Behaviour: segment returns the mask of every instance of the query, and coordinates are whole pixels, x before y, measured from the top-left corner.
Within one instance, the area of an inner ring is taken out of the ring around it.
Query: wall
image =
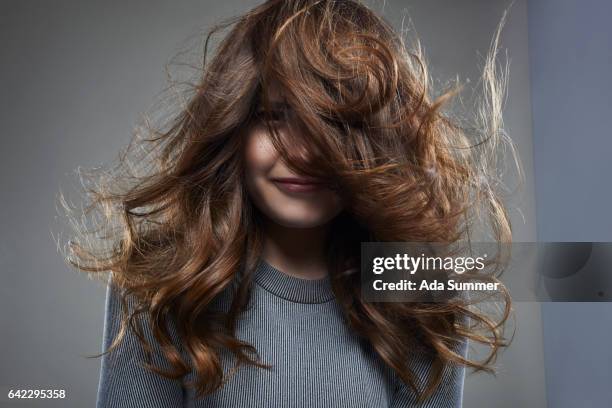
[[[609,120],[612,109],[612,27],[608,21],[612,11],[612,3],[604,0],[535,0],[529,2],[529,48],[531,64],[534,148],[538,239],[542,241],[612,241],[612,218],[610,214],[612,191],[609,178],[612,173],[612,141]],[[556,408],[583,406],[609,406],[612,396],[612,352],[609,347],[612,336],[612,305],[608,303],[542,303],[547,389],[549,406]],[[608,275],[612,271],[599,271]]]

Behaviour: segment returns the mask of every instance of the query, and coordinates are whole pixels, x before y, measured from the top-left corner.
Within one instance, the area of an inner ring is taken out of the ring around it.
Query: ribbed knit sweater
[[[309,280],[292,277],[261,260],[256,268],[249,306],[239,319],[236,336],[254,345],[262,361],[273,366],[270,370],[243,365],[228,382],[213,394],[197,400],[193,388],[183,386],[179,380],[170,380],[145,369],[142,364],[144,354],[135,335],[129,330],[119,347],[102,357],[97,407],[164,407],[326,407],[461,407],[465,368],[450,365],[445,371],[442,382],[433,396],[421,405],[416,405],[416,397],[411,389],[348,329],[339,306],[336,301],[328,278]],[[105,351],[119,330],[121,306],[117,290],[110,285],[107,291],[103,345]],[[430,367],[430,360],[424,357],[417,357],[410,363],[420,379],[424,379]],[[159,348],[154,348],[154,362],[164,367],[169,367]],[[152,345],[157,345],[148,326],[144,326],[144,334]],[[225,371],[232,367],[230,359],[223,358]],[[230,300],[220,297],[218,306],[228,305]],[[468,349],[465,344],[460,351],[465,355]],[[186,380],[194,380],[193,370]],[[174,331],[173,339],[179,341]]]

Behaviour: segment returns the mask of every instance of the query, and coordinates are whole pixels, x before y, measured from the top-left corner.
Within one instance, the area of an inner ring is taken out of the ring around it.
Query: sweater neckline
[[[298,303],[323,303],[332,300],[335,296],[332,289],[329,276],[317,279],[304,279],[295,277],[281,271],[267,262],[261,257],[256,268],[254,282],[269,292],[283,299]]]

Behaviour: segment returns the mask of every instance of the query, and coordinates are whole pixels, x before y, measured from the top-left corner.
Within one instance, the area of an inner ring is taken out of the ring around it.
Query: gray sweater
[[[442,383],[433,396],[423,405],[416,405],[414,393],[375,355],[350,332],[343,320],[341,310],[335,299],[328,279],[306,280],[289,276],[261,260],[255,272],[255,281],[249,306],[240,319],[237,328],[237,336],[253,344],[264,362],[272,365],[272,369],[268,370],[243,365],[227,384],[214,393],[201,399],[196,399],[193,388],[183,387],[180,381],[167,379],[142,368],[143,353],[135,336],[130,330],[119,347],[102,358],[97,407],[307,407],[461,407],[465,368],[452,366],[445,371]],[[103,345],[105,351],[119,330],[120,306],[117,290],[109,287],[107,293]],[[431,363],[424,357],[411,363],[420,377],[424,378]],[[168,367],[158,348],[153,359],[160,365]],[[145,336],[155,345],[152,334],[145,325]],[[219,300],[221,306],[230,302],[222,296]],[[231,361],[224,359],[225,369],[231,367]],[[195,379],[193,370],[186,380]],[[464,355],[468,352],[465,345],[461,351]]]

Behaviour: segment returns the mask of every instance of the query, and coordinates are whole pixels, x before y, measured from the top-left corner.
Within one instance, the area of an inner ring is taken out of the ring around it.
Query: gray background
[[[612,133],[609,126],[612,109],[612,27],[609,22],[612,11],[612,2],[601,0],[576,1],[541,0],[528,2],[532,88],[535,167],[535,177],[537,185],[537,239],[544,241],[612,241],[612,218],[609,212],[612,207],[612,185],[609,180],[612,173]],[[542,309],[546,374],[549,407],[597,407],[610,406],[612,399],[612,303],[542,303]],[[601,290],[609,293],[612,288],[606,287]]]
[[[104,287],[69,269],[60,258],[52,234],[62,227],[55,208],[58,191],[76,183],[74,170],[79,166],[87,168],[111,161],[128,140],[134,125],[165,84],[163,67],[191,35],[210,26],[220,18],[243,12],[257,1],[133,1],[127,2],[3,1],[0,16],[0,116],[3,130],[0,169],[2,196],[0,256],[0,323],[3,328],[0,353],[0,406],[93,406],[97,392],[99,360],[82,357],[100,351],[103,320]],[[555,239],[608,240],[612,221],[608,215],[610,191],[600,189],[612,169],[605,157],[610,151],[609,129],[605,128],[612,92],[598,81],[611,71],[609,31],[603,17],[611,14],[605,2],[515,0],[501,42],[511,58],[510,85],[505,111],[506,127],[519,149],[527,178],[522,191],[508,199],[516,240]],[[499,375],[474,374],[466,378],[465,407],[547,407],[576,406],[567,401],[589,394],[594,407],[604,404],[607,390],[599,383],[610,380],[610,352],[604,349],[604,337],[593,337],[579,355],[586,363],[573,360],[587,332],[596,331],[598,336],[611,336],[609,305],[547,305],[543,308],[544,332],[539,303],[516,303],[518,325],[514,343],[498,360]],[[369,1],[398,27],[401,23],[402,10],[406,8],[424,45],[434,76],[444,81],[455,77],[476,79],[485,51],[508,1],[478,0]],[[66,388],[68,397],[65,401],[8,401],[5,396],[10,388]],[[572,119],[577,110],[583,111],[582,124]],[[574,316],[575,329],[568,329],[567,315]],[[572,63],[567,65],[567,46],[573,48]],[[567,185],[579,193],[568,201]],[[567,89],[577,97],[568,99],[559,89]],[[596,27],[607,30],[595,41]],[[597,71],[595,64],[606,66],[607,71]],[[589,108],[594,97],[596,109]],[[571,387],[578,380],[581,388]]]

